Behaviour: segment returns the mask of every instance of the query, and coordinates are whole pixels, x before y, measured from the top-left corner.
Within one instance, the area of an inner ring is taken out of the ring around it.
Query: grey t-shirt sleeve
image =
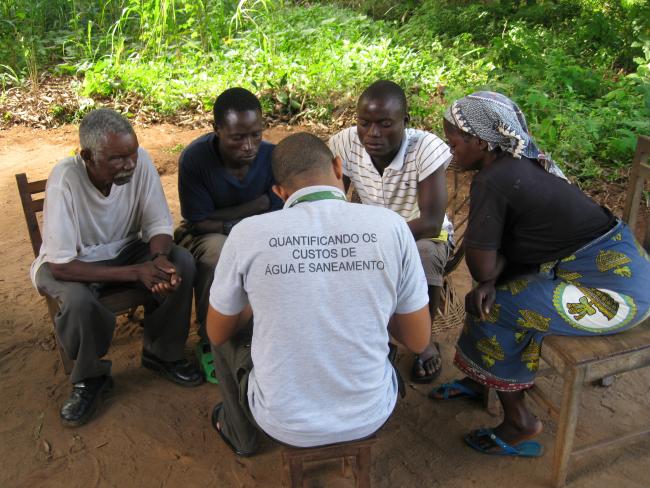
[[[225,242],[218,262],[215,271],[213,282],[211,286],[209,300],[210,306],[223,315],[237,315],[242,311],[248,302],[247,295],[243,285],[244,281],[244,277],[239,265],[236,252],[238,245],[242,240],[237,237],[241,235],[238,228],[234,227],[232,232]]]
[[[173,236],[173,222],[159,176],[148,153],[144,149],[140,148],[138,156],[138,164],[143,165],[143,173],[141,202],[142,220],[141,231],[142,229],[142,238],[146,243],[153,237],[161,234]]]
[[[424,307],[428,302],[428,290],[426,280],[415,240],[406,223],[400,219],[400,236],[402,241],[401,272],[397,290],[397,300],[395,313],[401,314],[412,313]]]
[[[70,262],[77,258],[77,228],[73,205],[72,195],[69,187],[60,183],[60,178],[51,178],[52,181],[48,180],[44,208],[43,231],[43,242],[40,254],[44,256],[44,262],[62,264]]]

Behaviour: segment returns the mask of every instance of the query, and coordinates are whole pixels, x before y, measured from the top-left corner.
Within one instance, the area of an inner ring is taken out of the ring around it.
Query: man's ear
[[[81,149],[80,153],[79,153],[81,157],[85,162],[90,164],[94,162],[93,157],[92,151],[88,149]]]
[[[410,115],[407,113],[404,118],[404,124],[407,125],[410,123]]]
[[[218,138],[219,134],[219,127],[216,122],[213,121],[212,123],[212,127],[214,131],[217,135]]]
[[[477,138],[478,143],[479,147],[482,151],[486,151],[489,149],[487,141],[485,141],[479,138]]]
[[[274,184],[272,187],[272,191],[283,201],[285,201],[289,198],[290,194],[285,188],[278,184]]]
[[[342,180],[343,176],[342,162],[342,158],[338,155],[333,158],[332,163],[333,170],[337,180]]]

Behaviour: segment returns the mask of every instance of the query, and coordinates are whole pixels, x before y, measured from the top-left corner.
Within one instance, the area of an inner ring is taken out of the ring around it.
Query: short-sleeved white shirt
[[[152,237],[160,234],[173,235],[173,221],[162,188],[159,176],[147,152],[139,147],[137,164],[131,181],[124,185],[113,185],[108,196],[104,196],[90,181],[84,162],[79,155],[66,158],[55,165],[47,181],[45,196],[42,236],[43,240],[39,255],[33,263],[31,269],[31,277],[34,284],[36,272],[44,262],[65,263],[75,260],[93,262],[113,259],[130,243],[139,238],[147,242]]]
[[[386,207],[400,214],[407,222],[420,217],[420,212],[417,200],[417,184],[436,171],[439,167],[448,165],[451,159],[451,154],[446,143],[432,133],[411,128],[406,129],[399,152],[380,176],[359,138],[356,126],[343,130],[331,137],[329,143],[330,150],[343,159],[343,173],[351,180],[363,204]],[[451,232],[452,226],[445,214],[442,229]]]
[[[251,353],[254,366],[249,378],[248,401],[255,420],[264,431],[276,439],[294,446],[307,447],[359,439],[376,431],[388,418],[396,403],[397,385],[395,373],[388,359],[388,322],[393,313],[412,313],[428,304],[427,287],[415,241],[405,221],[390,210],[331,199],[292,204],[302,196],[322,191],[343,195],[341,190],[327,186],[314,186],[301,189],[292,195],[282,210],[245,219],[234,227],[222,250],[210,294],[210,306],[224,315],[238,315],[249,301],[254,313]]]

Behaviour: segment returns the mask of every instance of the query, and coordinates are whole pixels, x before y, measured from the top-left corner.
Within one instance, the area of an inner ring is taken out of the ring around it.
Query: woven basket
[[[450,275],[445,275],[441,295],[441,301],[440,306],[432,322],[432,334],[436,334],[451,329],[464,326],[465,314],[464,302],[462,298],[458,296],[454,287],[452,279]]]

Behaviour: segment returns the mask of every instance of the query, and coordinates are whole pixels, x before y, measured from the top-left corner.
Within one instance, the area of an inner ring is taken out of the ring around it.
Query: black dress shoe
[[[164,377],[175,383],[183,386],[190,387],[201,385],[204,381],[202,373],[196,366],[186,359],[174,361],[165,361],[144,350],[142,356],[142,366],[149,369],[162,373]]]
[[[101,394],[110,391],[114,385],[111,376],[105,375],[100,377],[88,378],[74,384],[71,395],[63,404],[60,410],[60,417],[63,425],[71,427],[81,426],[90,420],[98,405]]]

